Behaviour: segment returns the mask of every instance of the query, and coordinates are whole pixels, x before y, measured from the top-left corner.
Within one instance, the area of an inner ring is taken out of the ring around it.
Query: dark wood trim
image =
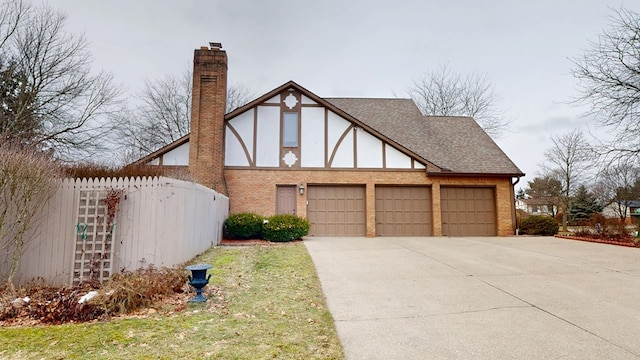
[[[353,134],[353,166],[354,168],[358,168],[358,153],[357,148],[359,133],[362,129],[357,127],[354,127]]]
[[[458,173],[447,171],[437,172],[427,171],[428,177],[479,177],[486,178],[490,177],[501,178],[505,177],[507,178],[524,176],[524,174],[519,174],[497,173]],[[424,169],[419,169],[422,170]]]
[[[328,130],[328,117],[329,111],[325,106],[324,111],[324,166],[325,168],[329,168],[329,161]]]
[[[384,142],[382,142],[382,166],[385,170],[386,168],[386,150],[387,144]],[[410,159],[412,159],[411,157]]]
[[[257,106],[253,108],[253,154],[252,158],[253,160],[254,161],[250,162],[253,167],[255,167],[256,163],[257,147],[257,142],[258,134],[257,130],[258,122],[258,106]]]
[[[280,93],[280,140],[279,163],[281,167],[285,167],[289,169],[294,168],[299,168],[301,163],[301,98],[302,94],[295,88],[288,88]],[[297,114],[297,146],[284,146],[284,113],[293,113]],[[290,151],[297,157],[297,162],[290,167],[284,163],[283,157]],[[285,104],[285,100],[289,95],[292,95],[296,98],[297,102],[291,109]]]
[[[251,171],[255,170],[276,171],[336,171],[349,172],[351,171],[360,172],[417,172],[424,173],[423,169],[406,169],[400,168],[396,169],[370,168],[334,168],[312,167],[297,168],[279,167],[268,167],[262,166],[258,167],[236,166],[230,166],[226,165],[224,169],[237,170],[244,170]]]

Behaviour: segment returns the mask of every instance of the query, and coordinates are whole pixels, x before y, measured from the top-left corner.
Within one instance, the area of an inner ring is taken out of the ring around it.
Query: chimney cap
[[[218,42],[209,42],[209,45],[211,49],[220,49],[222,48],[222,44]]]

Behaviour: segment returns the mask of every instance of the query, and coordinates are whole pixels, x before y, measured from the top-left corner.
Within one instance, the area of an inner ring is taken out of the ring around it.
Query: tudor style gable
[[[352,119],[347,119],[323,103],[321,99],[296,86],[291,82],[251,104],[228,115],[225,127],[225,167],[300,169],[298,168],[336,169],[425,169],[424,165],[396,148],[372,132],[368,131]],[[316,97],[319,101],[311,98]]]

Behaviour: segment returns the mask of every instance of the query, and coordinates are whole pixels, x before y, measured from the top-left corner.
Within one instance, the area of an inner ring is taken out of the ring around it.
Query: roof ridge
[[[322,98],[326,100],[331,99],[342,99],[363,100],[408,100],[413,101],[413,99],[409,98],[400,98],[380,97],[324,97]]]

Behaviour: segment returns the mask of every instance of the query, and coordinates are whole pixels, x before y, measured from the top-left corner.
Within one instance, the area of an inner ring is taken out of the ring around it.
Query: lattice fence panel
[[[108,280],[112,273],[114,254],[113,240],[116,230],[115,219],[110,218],[107,203],[108,190],[81,190],[79,194],[77,223],[76,228],[75,250],[73,266],[73,285],[90,279],[102,282]]]

